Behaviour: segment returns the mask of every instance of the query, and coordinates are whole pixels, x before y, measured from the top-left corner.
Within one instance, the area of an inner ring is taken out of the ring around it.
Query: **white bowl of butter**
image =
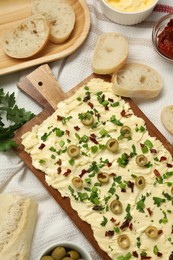
[[[103,11],[104,14],[111,20],[119,24],[126,25],[132,25],[137,24],[145,20],[152,12],[159,0],[100,0],[101,7]]]

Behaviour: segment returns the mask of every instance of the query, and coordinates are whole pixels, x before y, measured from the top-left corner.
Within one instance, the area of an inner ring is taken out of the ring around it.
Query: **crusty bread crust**
[[[112,81],[113,85],[114,93],[121,96],[134,98],[153,98],[157,96],[158,96],[162,89],[163,85],[163,83],[159,74],[152,68],[143,64],[135,63],[128,63],[116,73],[115,72],[112,76]]]
[[[1,259],[5,260],[9,260],[16,259],[25,260],[29,259],[31,242],[34,231],[36,220],[37,214],[37,210],[38,206],[36,202],[29,198],[25,198],[21,196],[12,194],[6,194],[4,193],[0,195],[0,203],[1,207],[0,216],[0,253]]]
[[[10,31],[5,34],[2,42],[2,46],[3,50],[7,55],[11,57],[20,59],[27,58],[33,56],[42,50],[46,44],[49,38],[49,34],[50,30],[46,20],[44,16],[38,14],[29,17],[23,21],[22,20],[21,24],[15,27]]]
[[[92,61],[92,69],[94,73],[101,74],[111,74],[123,67],[127,59],[128,55],[128,42],[126,38],[124,36],[114,32],[109,32],[111,33],[104,33],[100,35],[97,41],[96,47],[93,54]]]
[[[50,29],[50,35],[49,39],[54,43],[62,43],[68,39],[74,28],[75,22],[75,14],[73,9],[69,4],[62,0],[49,0],[51,1],[43,0],[35,0],[34,2],[33,0],[32,12],[33,14],[37,14],[39,13],[45,16],[45,18],[49,21]]]
[[[161,121],[166,129],[173,135],[173,105],[169,105],[169,106],[164,107],[161,112],[161,116],[160,114]]]

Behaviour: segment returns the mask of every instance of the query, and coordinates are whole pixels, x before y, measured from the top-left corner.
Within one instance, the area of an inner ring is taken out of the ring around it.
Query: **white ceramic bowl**
[[[65,242],[61,241],[63,242],[58,242],[50,246],[43,251],[38,259],[39,260],[40,260],[42,256],[49,255],[50,255],[50,254],[53,250],[54,249],[59,246],[60,246],[70,249],[75,250],[79,253],[81,257],[80,259],[83,260],[93,260],[87,250],[80,246],[74,243],[69,242]]]
[[[126,25],[132,25],[137,24],[145,20],[152,12],[159,0],[156,0],[154,4],[153,4],[148,8],[142,11],[136,12],[122,12],[112,7],[107,3],[106,4],[105,0],[99,0],[103,13],[111,20],[119,24]]]

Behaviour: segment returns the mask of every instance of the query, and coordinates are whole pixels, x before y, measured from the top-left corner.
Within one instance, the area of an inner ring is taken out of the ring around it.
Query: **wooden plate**
[[[54,198],[57,202],[64,210],[76,225],[86,237],[104,260],[110,260],[110,258],[105,252],[101,250],[96,241],[91,230],[90,225],[80,219],[77,213],[71,208],[70,202],[68,198],[62,198],[59,192],[55,189],[47,185],[45,178],[43,173],[32,166],[31,158],[29,154],[24,151],[24,148],[21,144],[21,136],[26,132],[31,130],[34,125],[42,123],[44,119],[45,119],[53,113],[57,107],[57,103],[73,95],[79,88],[85,84],[91,79],[99,75],[92,74],[76,86],[66,93],[63,92],[57,81],[51,72],[50,68],[46,65],[42,65],[37,69],[24,78],[18,83],[18,87],[28,95],[34,99],[37,103],[43,107],[43,111],[38,115],[27,123],[17,131],[14,139],[19,145],[16,149],[16,151],[19,156],[25,163],[32,172],[35,175]],[[135,114],[140,117],[143,118],[146,123],[147,128],[151,136],[154,136],[161,141],[167,150],[169,150],[173,157],[173,147],[143,113],[132,100],[126,98],[125,101],[129,103]],[[110,81],[110,77],[102,76],[98,76],[107,81]]]
[[[86,38],[89,32],[90,26],[90,14],[87,5],[84,0],[67,0],[69,4],[71,4],[75,12],[76,20],[75,27],[69,39],[65,43],[61,44],[54,44],[49,42],[43,50],[37,55],[31,58],[27,59],[16,59],[8,57],[2,50],[2,45],[0,42],[0,75],[2,75],[13,72],[28,68],[32,66],[57,60],[65,57],[69,55],[79,48]],[[17,25],[25,18],[31,15],[31,0],[0,0],[0,39],[2,39],[4,33],[8,30]]]

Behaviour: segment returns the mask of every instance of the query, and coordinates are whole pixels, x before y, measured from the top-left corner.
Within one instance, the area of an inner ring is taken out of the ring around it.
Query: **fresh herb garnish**
[[[111,122],[116,125],[118,126],[122,126],[124,124],[122,123],[117,119],[116,119],[115,115],[112,115],[110,119],[110,123]]]
[[[156,205],[158,206],[156,207],[160,207],[162,203],[164,203],[166,200],[162,198],[157,197],[153,197],[154,203]]]
[[[120,166],[124,168],[126,168],[124,167],[128,164],[129,160],[129,156],[125,153],[124,153],[120,156],[122,157],[119,157],[117,161],[119,165]]]
[[[4,89],[0,89],[0,152],[4,152],[13,148],[17,146],[16,142],[11,139],[15,136],[15,131],[19,128],[24,124],[35,116],[34,114],[30,112],[25,110],[24,108],[20,108],[16,105],[16,101],[14,93],[10,94],[9,93],[4,93]],[[8,126],[5,126],[5,122],[3,121],[7,121]]]
[[[146,198],[147,197],[143,196],[142,197],[137,203],[136,209],[140,212],[144,213],[145,203],[144,203]]]
[[[117,260],[130,260],[132,255],[131,254],[129,251],[125,256],[119,256],[118,255]]]
[[[101,223],[99,224],[102,226],[106,226],[106,225],[108,221],[108,219],[104,216],[103,215],[103,219]]]

